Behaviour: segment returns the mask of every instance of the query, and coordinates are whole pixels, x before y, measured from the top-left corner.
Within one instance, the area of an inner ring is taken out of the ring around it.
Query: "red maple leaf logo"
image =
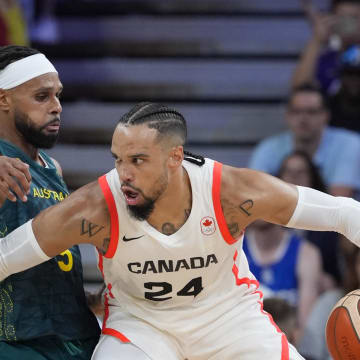
[[[208,219],[206,219],[203,223],[203,225],[207,227],[211,225],[212,223],[213,222]]]

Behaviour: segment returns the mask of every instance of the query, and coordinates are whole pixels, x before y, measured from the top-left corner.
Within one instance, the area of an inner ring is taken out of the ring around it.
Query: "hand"
[[[25,202],[27,201],[27,195],[30,191],[31,176],[29,169],[29,165],[16,158],[12,158],[5,156],[0,156],[0,206],[8,199],[13,202],[17,201],[16,194],[19,199]]]
[[[336,23],[336,16],[329,14],[320,13],[314,6],[311,0],[302,0],[302,6],[305,13],[313,28],[313,36],[314,40],[322,44],[328,42],[329,38],[333,32],[334,27]]]
[[[313,27],[313,35],[314,39],[318,41],[319,43],[323,44],[328,42],[330,37],[332,34],[337,21],[336,17],[334,15],[324,14],[316,14],[310,19]]]

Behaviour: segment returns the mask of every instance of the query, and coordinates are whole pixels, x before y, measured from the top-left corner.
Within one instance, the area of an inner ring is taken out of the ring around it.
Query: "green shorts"
[[[90,360],[95,347],[98,341],[98,337],[81,340],[64,341],[57,337],[49,336],[26,341],[12,342],[8,342],[0,341],[0,360],[14,360],[16,359],[27,360]]]

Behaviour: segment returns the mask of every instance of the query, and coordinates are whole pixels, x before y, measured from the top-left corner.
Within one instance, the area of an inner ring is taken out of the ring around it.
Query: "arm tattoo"
[[[234,237],[239,233],[239,227],[238,223],[230,223],[232,224],[228,224],[228,228],[231,235]]]
[[[239,206],[240,210],[242,210],[247,216],[251,216],[251,213],[248,211],[253,207],[254,203],[253,200],[249,199],[248,199]]]
[[[84,235],[88,234],[88,236],[89,238],[96,235],[98,233],[105,228],[104,227],[93,223],[85,219],[82,219],[80,235]]]
[[[162,233],[166,235],[171,235],[175,233],[176,232],[176,228],[175,228],[174,224],[168,223],[164,223],[162,226]]]
[[[103,243],[103,245],[101,249],[97,249],[104,255],[105,255],[108,249],[110,242],[110,238],[108,237],[106,238],[104,238]]]
[[[185,209],[185,221],[189,218],[191,211],[191,209]]]

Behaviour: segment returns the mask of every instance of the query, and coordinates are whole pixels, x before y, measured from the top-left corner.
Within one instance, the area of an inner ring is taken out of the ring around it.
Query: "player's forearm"
[[[35,266],[50,259],[44,252],[39,245],[32,230],[32,219],[15,230],[5,237],[0,239],[0,281],[15,273],[22,271]]]
[[[350,198],[342,197],[335,197],[309,188],[297,186],[299,195],[297,205],[293,214],[286,226],[300,229],[326,231],[334,231],[343,235],[356,245],[360,247],[360,203]]]

